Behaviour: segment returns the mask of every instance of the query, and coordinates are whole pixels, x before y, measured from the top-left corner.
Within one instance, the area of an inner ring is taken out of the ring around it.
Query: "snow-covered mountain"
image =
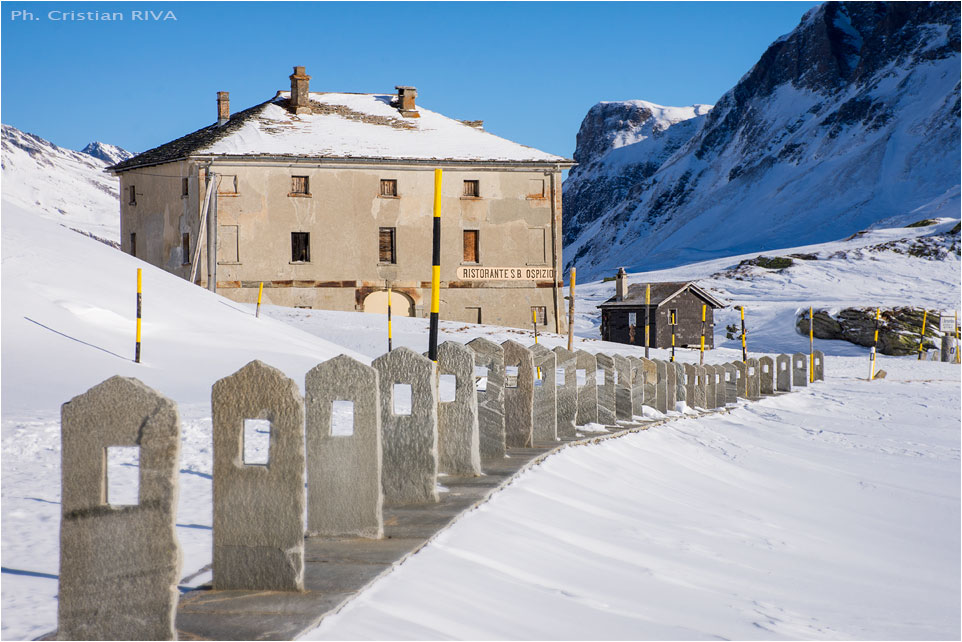
[[[109,162],[90,154],[63,148],[42,138],[2,124],[2,200],[71,228],[113,242],[119,242],[119,181],[103,171]],[[93,142],[84,149],[98,151],[105,154],[129,157],[130,153],[118,147]]]
[[[113,165],[128,159],[135,155],[120,147],[102,142],[96,141],[90,143],[80,151],[105,162],[108,166]]]
[[[565,262],[592,277],[621,266],[651,269],[753,251],[761,251],[839,239],[880,222],[893,227],[923,218],[959,216],[960,135],[959,6],[949,3],[872,3],[826,3],[806,13],[797,29],[773,42],[756,65],[709,110],[703,107],[670,110],[638,101],[598,104],[590,110],[579,133],[575,158],[579,163],[565,183]]]

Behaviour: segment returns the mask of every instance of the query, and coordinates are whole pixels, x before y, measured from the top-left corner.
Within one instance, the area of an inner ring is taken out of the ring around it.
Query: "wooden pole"
[[[923,310],[923,320],[921,328],[920,336],[920,340],[918,348],[918,360],[922,360],[923,356],[923,347],[925,331],[926,327],[927,315],[927,310]]]
[[[741,336],[742,348],[743,362],[747,362],[747,335],[745,323],[745,313],[744,306],[739,306],[740,310],[741,322]]]
[[[141,359],[141,333],[142,311],[142,269],[138,267],[137,272],[136,303],[136,326],[135,349],[135,363],[140,363]]]
[[[261,305],[262,300],[263,286],[262,280],[259,285],[259,288],[256,308],[255,317],[259,318],[259,313]]]
[[[573,340],[573,334],[575,303],[576,270],[573,266],[570,270],[569,293],[568,335],[567,349],[572,352]]]
[[[703,304],[702,309],[702,329],[700,345],[700,359],[699,364],[704,366],[705,339],[706,329],[707,320],[706,322],[706,311],[707,305]]]
[[[217,173],[211,173],[210,177],[214,187],[211,193],[211,201],[208,213],[207,222],[207,234],[208,290],[216,293],[217,267],[216,247],[217,241]]]
[[[958,317],[959,313],[957,309],[955,312],[955,323],[956,345],[956,363],[962,363],[962,345],[960,345],[960,329]]]
[[[205,231],[207,215],[211,198],[211,192],[214,186],[212,182],[208,182],[207,188],[203,202],[198,231],[198,235],[190,273],[190,282],[194,283],[200,257],[201,250],[205,236]]]
[[[880,309],[877,308],[875,319],[875,327],[873,343],[870,354],[871,356],[871,364],[869,380],[874,380],[878,337],[879,329]]]
[[[810,382],[814,382],[814,339],[813,328],[814,324],[813,319],[813,307],[810,305],[810,321],[809,325],[810,335],[810,363],[809,372]]]
[[[646,305],[645,312],[645,358],[650,358],[649,352],[650,328],[650,284],[646,284],[646,294],[645,301]]]
[[[388,286],[387,295],[387,311],[388,333],[388,351],[391,352],[392,350],[392,319],[391,298],[392,288]]]
[[[440,258],[441,236],[441,203],[442,169],[434,169],[433,233],[432,248],[432,291],[429,336],[429,358],[437,363],[438,324],[439,320]]]

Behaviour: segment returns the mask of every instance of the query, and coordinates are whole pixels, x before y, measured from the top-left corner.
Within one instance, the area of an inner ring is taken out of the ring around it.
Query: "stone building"
[[[714,332],[713,310],[727,305],[693,282],[668,282],[628,285],[626,272],[622,268],[616,277],[616,295],[598,306],[602,311],[601,332],[603,340],[643,346],[645,342],[645,327],[650,315],[649,346],[657,348],[670,348],[672,344],[672,325],[674,329],[676,347],[699,347],[704,326],[705,349],[712,349]],[[646,306],[646,288],[650,285],[650,303]],[[705,323],[701,322],[703,306],[705,306]]]
[[[420,107],[414,87],[398,86],[396,94],[311,93],[305,67],[294,67],[290,88],[255,106],[231,115],[227,91],[217,93],[217,122],[109,168],[120,179],[122,250],[202,286],[209,287],[208,237],[215,237],[214,283],[219,294],[241,302],[255,302],[260,282],[264,284],[264,303],[305,308],[378,312],[385,310],[388,285],[393,289],[392,312],[399,316],[427,316],[430,310],[434,168],[442,168],[441,319],[531,327],[533,310],[544,330],[565,331],[561,279],[561,172],[575,164],[570,160],[509,141],[484,131],[481,121],[458,121]],[[216,194],[207,198],[209,182],[216,183]],[[210,224],[200,225],[205,212]]]

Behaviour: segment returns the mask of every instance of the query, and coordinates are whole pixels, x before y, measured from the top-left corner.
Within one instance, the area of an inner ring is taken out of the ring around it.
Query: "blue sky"
[[[140,152],[215,121],[215,93],[229,90],[234,112],[262,101],[286,87],[293,65],[306,65],[314,90],[390,93],[397,84],[416,85],[423,106],[459,119],[484,119],[487,131],[570,158],[581,121],[594,102],[609,100],[642,99],[665,105],[713,103],[745,74],[774,39],[794,28],[813,2],[399,2],[144,2],[2,2],[2,121],[75,150],[96,139]],[[67,20],[68,12],[121,12],[123,21]],[[134,11],[165,17],[170,10],[177,20],[134,20]]]

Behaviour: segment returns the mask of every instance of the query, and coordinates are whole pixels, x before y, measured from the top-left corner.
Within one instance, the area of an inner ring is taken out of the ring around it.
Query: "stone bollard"
[[[480,337],[470,341],[467,345],[474,351],[476,367],[486,368],[487,372],[484,382],[484,389],[476,389],[477,399],[479,431],[479,445],[481,459],[499,459],[504,457],[506,445],[505,428],[504,365],[504,349],[498,344]]]
[[[775,363],[776,373],[776,389],[780,392],[790,392],[792,385],[791,357],[784,354],[776,355]]]
[[[578,407],[576,424],[580,426],[598,422],[598,389],[596,377],[597,367],[595,355],[583,350],[575,350],[577,371],[584,371],[584,384],[578,386]]]
[[[753,358],[749,358],[746,362],[747,370],[746,378],[747,382],[747,392],[749,400],[754,401],[761,399],[760,388],[760,380],[759,363],[757,359]]]
[[[655,399],[655,409],[662,413],[668,413],[668,386],[667,375],[668,363],[661,360],[654,360],[656,370]]]
[[[956,360],[958,346],[956,338],[950,334],[947,333],[942,336],[941,342],[940,357],[941,362],[947,362],[954,363]]]
[[[813,351],[814,361],[814,369],[813,367],[814,380],[819,381],[824,381],[824,354],[818,350]]]
[[[716,407],[717,393],[717,376],[714,365],[705,364],[704,369],[705,367],[706,385],[706,409],[712,409]]]
[[[405,347],[399,347],[374,360],[371,364],[378,372],[380,410],[382,431],[382,488],[385,506],[395,506],[437,502],[438,442],[438,404],[436,374],[436,366],[432,361]],[[410,401],[409,407],[404,402],[409,395]]]
[[[715,364],[713,368],[715,372],[716,379],[715,390],[716,395],[715,400],[715,408],[724,408],[726,404],[726,392],[725,371],[723,366],[719,364]]]
[[[598,410],[598,422],[605,425],[613,425],[617,422],[615,414],[616,408],[615,379],[615,363],[611,356],[599,352],[596,356],[597,368],[603,371],[604,380],[604,384],[598,387],[597,394],[598,402],[597,406]]]
[[[687,405],[687,386],[685,380],[686,377],[684,364],[675,361],[676,387],[676,401],[681,402],[685,402]]]
[[[305,455],[304,406],[297,384],[278,370],[256,359],[232,375],[215,382],[212,391],[213,457],[213,586],[215,590],[302,591],[304,570]],[[245,424],[248,419],[270,421],[268,460],[266,465],[245,463],[244,444]]]
[[[708,403],[708,372],[706,366],[695,366],[696,370],[696,378],[694,394],[695,394],[695,406],[702,409],[707,409],[710,407]]]
[[[450,375],[455,377],[455,398],[449,402],[439,399],[438,420],[438,470],[451,475],[468,477],[481,475],[480,445],[477,398],[474,372],[475,362],[473,349],[454,341],[447,341],[438,346],[438,376]]]
[[[313,367],[305,376],[307,477],[307,534],[311,536],[336,537],[349,536],[380,539],[383,535],[381,472],[382,468],[381,428],[377,370],[343,354]]]
[[[631,385],[632,387],[631,365],[627,357],[619,354],[612,355],[617,374],[615,387],[616,395],[616,419],[630,421],[634,415]]]
[[[175,533],[178,487],[177,479],[180,444],[180,428],[176,404],[135,379],[114,376],[62,405],[60,561],[57,640],[176,640],[175,620],[182,556]],[[139,447],[139,494],[137,505],[110,504],[108,494],[107,448],[114,447]]]
[[[792,357],[792,385],[796,387],[804,387],[808,385],[808,364],[809,356],[801,353],[795,353]]]
[[[556,420],[558,437],[564,439],[574,439],[576,435],[576,424],[578,405],[578,393],[576,367],[576,354],[561,346],[557,346],[552,350],[556,354],[558,375],[556,373],[557,393],[557,415]],[[563,381],[559,381],[558,374],[563,375]]]
[[[738,371],[736,367],[733,363],[727,363],[722,366],[725,372],[725,398],[726,404],[737,404],[737,389],[736,391]]]
[[[524,448],[533,447],[534,399],[534,360],[530,351],[519,343],[508,340],[502,343],[506,370],[505,379],[505,426],[507,447]],[[516,374],[510,375],[506,372],[509,367],[516,368]]]
[[[698,373],[696,365],[687,363],[683,365],[685,373],[684,382],[685,380],[685,387],[686,405],[690,408],[694,409],[696,404],[696,390]]]
[[[644,372],[644,404],[653,409],[656,409],[657,373],[657,366],[654,360],[644,358],[640,358]]]
[[[746,363],[742,361],[732,362],[736,369],[736,396],[739,398],[748,399],[748,368]]]
[[[632,356],[628,357],[631,368],[632,380],[631,389],[633,414],[638,415],[644,414],[642,408],[645,402],[644,396],[645,384],[645,375],[644,366],[642,360],[637,357]]]
[[[766,355],[758,358],[759,370],[759,390],[761,395],[774,395],[775,391],[775,362],[770,356]]]
[[[534,344],[528,348],[533,357],[536,376],[533,397],[534,408],[533,415],[533,439],[535,444],[555,443],[558,439],[556,422],[557,416],[557,394],[556,377],[557,357],[553,351],[539,344]],[[541,376],[540,380],[536,377],[540,368]]]
[[[674,411],[676,406],[677,398],[677,373],[674,362],[668,361],[666,364],[666,405],[669,411]]]

